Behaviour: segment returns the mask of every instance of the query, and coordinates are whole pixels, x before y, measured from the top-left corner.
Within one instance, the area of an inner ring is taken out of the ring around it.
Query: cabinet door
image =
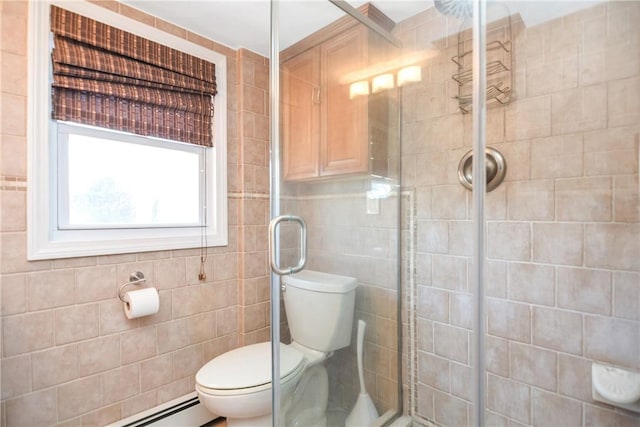
[[[349,173],[367,172],[368,167],[367,118],[367,96],[360,96],[349,100],[349,81],[345,81],[346,75],[361,70],[366,64],[366,31],[360,28],[355,28],[321,44],[321,66],[322,90],[321,107],[320,176],[326,176]]]
[[[315,177],[319,176],[319,172],[320,110],[320,48],[316,47],[300,54],[284,63],[281,70],[282,82],[282,113],[283,172],[285,180],[297,180]]]

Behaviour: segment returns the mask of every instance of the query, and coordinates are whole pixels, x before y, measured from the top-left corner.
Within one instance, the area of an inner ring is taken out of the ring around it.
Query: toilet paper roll
[[[138,290],[126,292],[124,296],[124,310],[127,318],[132,319],[154,314],[159,311],[159,295],[156,288],[151,287]]]

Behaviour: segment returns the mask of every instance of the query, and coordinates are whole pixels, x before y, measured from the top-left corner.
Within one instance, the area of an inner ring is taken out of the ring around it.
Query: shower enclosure
[[[272,2],[272,216],[287,214],[302,217],[308,226],[306,268],[355,277],[359,281],[355,318],[367,321],[364,351],[365,385],[384,423],[405,414],[417,425],[463,426],[468,425],[638,425],[638,402],[608,393],[603,385],[622,370],[633,380],[640,370],[640,221],[638,176],[640,112],[640,1],[592,1],[570,2],[445,0],[433,2],[376,2],[378,8],[358,2]],[[326,363],[330,376],[329,425],[342,425],[360,392],[356,362],[355,321],[351,347],[337,351]],[[298,224],[282,223],[278,230],[279,266],[297,265],[300,255]],[[280,305],[279,275],[272,276],[272,320],[274,341],[289,342],[286,315]],[[274,387],[274,419],[282,420],[278,386]],[[289,37],[295,27],[308,28],[307,36],[293,40]],[[393,3],[416,6],[402,15]],[[321,24],[310,18],[324,14],[332,17]]]

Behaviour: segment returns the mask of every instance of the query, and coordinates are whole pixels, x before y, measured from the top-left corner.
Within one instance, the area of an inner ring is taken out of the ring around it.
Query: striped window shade
[[[53,54],[52,119],[67,121],[210,147],[213,146],[213,97],[216,93],[215,64],[52,5],[51,10],[51,28],[54,38]]]

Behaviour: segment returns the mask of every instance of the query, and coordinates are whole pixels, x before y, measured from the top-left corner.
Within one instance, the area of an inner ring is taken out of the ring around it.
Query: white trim
[[[52,4],[130,32],[214,63],[216,67],[216,79],[219,90],[214,99],[215,148],[208,151],[216,173],[209,173],[208,188],[215,193],[215,223],[212,227],[211,233],[207,233],[207,246],[223,246],[228,244],[227,195],[227,125],[226,121],[227,95],[226,57],[203,47],[85,1],[42,0],[29,2],[29,41],[27,151],[28,166],[27,187],[28,208],[27,213],[27,259],[33,260],[166,250],[200,247],[201,243],[200,231],[175,233],[151,238],[149,230],[143,230],[139,236],[125,237],[114,233],[111,238],[98,241],[55,241],[52,237],[51,229],[52,220],[50,198],[51,190],[50,183],[56,171],[50,169],[50,138],[55,137],[55,126],[50,126],[50,36],[49,9]]]

